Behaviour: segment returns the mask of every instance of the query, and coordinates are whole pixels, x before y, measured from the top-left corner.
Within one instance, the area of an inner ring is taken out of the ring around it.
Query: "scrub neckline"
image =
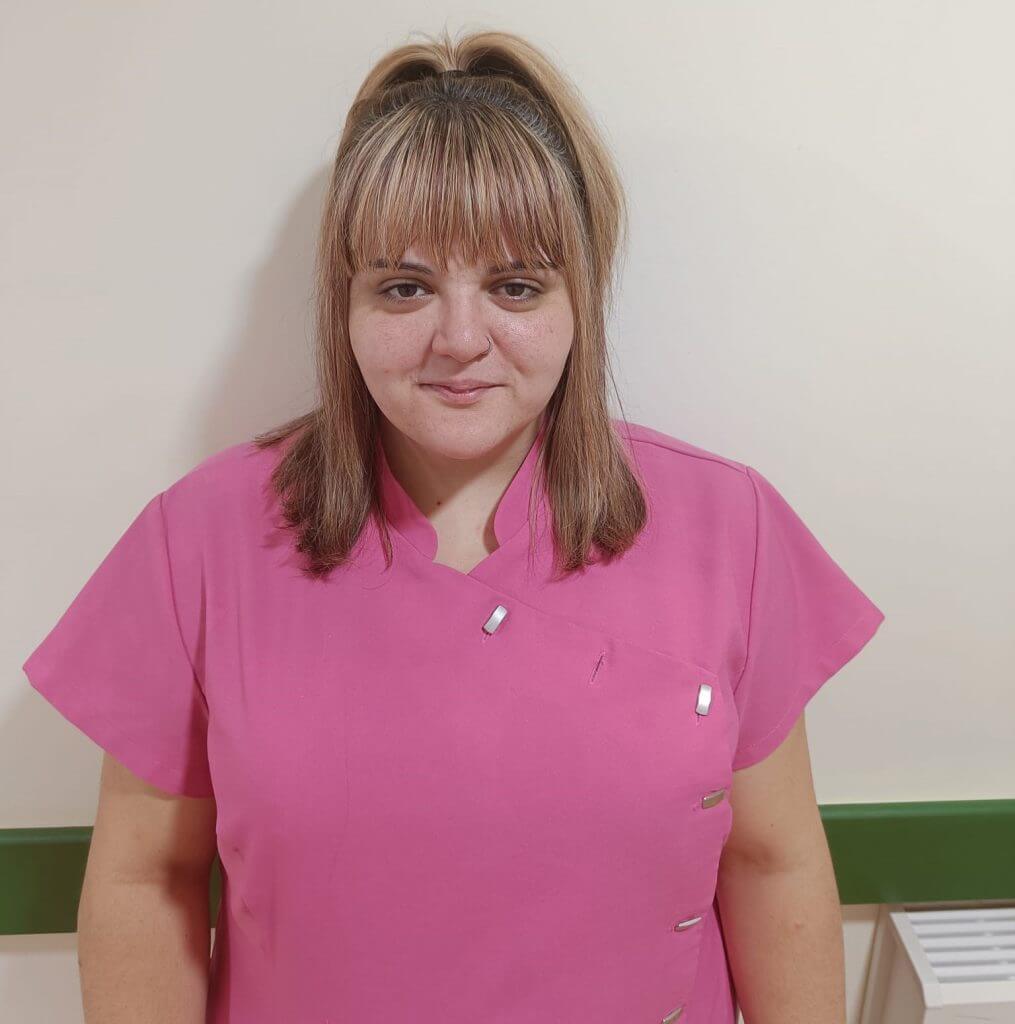
[[[530,489],[536,476],[535,468],[546,432],[545,416],[541,421],[537,434],[519,467],[509,482],[495,509],[493,526],[498,545],[467,572],[435,560],[438,548],[438,536],[435,528],[395,476],[392,471],[378,433],[376,442],[379,473],[380,497],[388,524],[408,543],[409,548],[434,570],[451,573],[460,578],[482,580],[490,566],[505,557],[507,545],[523,534],[523,529],[529,522]],[[540,487],[536,508],[545,498]]]

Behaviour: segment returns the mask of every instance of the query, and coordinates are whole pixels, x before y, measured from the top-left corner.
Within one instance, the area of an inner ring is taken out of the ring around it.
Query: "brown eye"
[[[419,282],[405,282],[399,282],[383,290],[380,294],[388,300],[396,303],[399,302],[411,301],[419,296],[413,295],[405,295],[403,294],[395,295],[389,294],[397,289],[407,289],[412,290],[423,287]]]
[[[395,304],[413,301],[421,296],[414,294],[406,294],[401,290],[413,291],[420,289],[427,291],[426,287],[418,282],[403,281],[394,283],[379,293],[388,301]],[[502,289],[521,289],[523,294],[509,294],[505,296],[512,302],[521,303],[529,301],[540,294],[540,290],[522,281],[508,281],[496,287]]]
[[[515,295],[506,296],[513,301],[518,302],[527,301],[539,294],[539,290],[521,281],[513,281],[504,283],[497,287],[506,288],[522,289],[531,294]]]

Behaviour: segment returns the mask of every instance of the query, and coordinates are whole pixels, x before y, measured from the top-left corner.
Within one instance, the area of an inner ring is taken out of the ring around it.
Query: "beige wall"
[[[1007,3],[641,3],[591,9],[569,2],[456,7],[422,18],[419,4],[287,4],[5,4],[0,16],[4,159],[0,161],[2,405],[6,489],[2,645],[8,685],[0,698],[0,778],[0,827],[87,824],[93,817],[100,753],[31,691],[18,666],[145,501],[205,455],[308,406],[310,380],[308,291],[318,204],[345,109],[369,63],[413,29],[501,27],[530,34],[576,78],[613,141],[632,202],[632,241],[613,338],[626,416],[758,467],[780,488],[833,555],[888,615],[879,637],[812,702],[807,717],[821,802],[1008,797],[1012,795],[1013,649],[1013,341],[1015,337],[1012,61],[1015,14]],[[68,938],[0,938],[0,993],[11,1021],[78,1020]],[[848,910],[851,1016],[859,1004],[872,912]]]

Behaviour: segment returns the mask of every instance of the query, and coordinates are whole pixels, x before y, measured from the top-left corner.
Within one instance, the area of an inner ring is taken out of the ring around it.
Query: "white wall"
[[[626,416],[760,468],[888,618],[874,643],[811,703],[807,719],[820,802],[985,798],[1012,796],[1013,648],[1013,353],[1015,306],[1012,268],[1015,68],[1010,58],[1015,10],[998,2],[666,3],[593,8],[573,2],[454,6],[425,17],[419,4],[218,3],[41,4],[7,2],[0,13],[2,118],[0,292],[5,499],[2,645],[8,685],[0,698],[0,778],[0,827],[84,824],[93,820],[100,752],[33,694],[18,667],[146,499],[207,454],[308,407],[310,376],[308,297],[318,205],[347,104],[372,61],[415,29],[494,27],[523,32],[554,55],[581,86],[614,145],[632,202],[632,237],[614,342]],[[78,1020],[67,939],[0,939],[0,985],[10,1021]],[[872,914],[863,908],[848,911],[851,1020],[856,1018]],[[32,980],[51,965],[67,984],[42,987]]]

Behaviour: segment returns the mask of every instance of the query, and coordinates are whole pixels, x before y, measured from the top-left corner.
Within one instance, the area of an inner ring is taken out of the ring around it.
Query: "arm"
[[[738,1001],[746,1024],[845,1024],[844,958],[841,908],[827,842],[815,798],[803,714],[780,746],[763,760],[735,773],[730,795],[734,822],[720,861],[717,891],[724,935]]]
[[[151,786],[106,754],[103,761],[98,807],[78,911],[78,957],[83,1005],[87,1024],[203,1024],[205,1019],[210,948],[209,875],[216,851],[214,799],[176,797]]]

